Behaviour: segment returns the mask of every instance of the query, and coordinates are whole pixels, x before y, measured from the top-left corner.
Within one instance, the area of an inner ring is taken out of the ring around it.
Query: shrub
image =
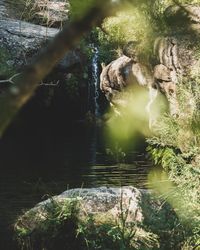
[[[178,118],[174,118],[168,115],[161,117],[155,128],[155,136],[147,140],[149,144],[148,150],[155,164],[163,167],[168,176],[165,180],[159,174],[151,181],[151,185],[163,196],[171,203],[182,222],[182,223],[185,228],[185,241],[183,249],[190,249],[186,247],[197,246],[199,243],[200,223],[200,212],[199,207],[200,193],[199,189],[200,185],[199,171],[200,163],[200,127],[199,122],[200,112],[199,108],[200,86],[193,82],[191,85],[179,84],[177,97],[178,96],[180,107],[180,113]],[[161,186],[163,181],[169,185],[165,189]]]

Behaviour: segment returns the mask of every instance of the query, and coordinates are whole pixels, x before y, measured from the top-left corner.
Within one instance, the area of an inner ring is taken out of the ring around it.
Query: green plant
[[[199,169],[200,163],[200,149],[199,118],[200,112],[199,108],[200,86],[194,82],[190,85],[182,83],[179,84],[177,93],[180,109],[179,117],[175,118],[165,114],[157,123],[155,130],[155,136],[147,140],[149,144],[147,149],[149,152],[156,165],[162,166],[167,176],[164,181],[162,175],[164,174],[157,174],[151,181],[151,185],[163,196],[167,199],[176,211],[184,228],[185,239],[182,249],[187,249],[186,246],[195,246],[199,245],[200,219],[199,201],[200,199],[200,179],[199,177],[200,173]],[[161,182],[165,181],[165,187],[164,189]]]
[[[142,226],[137,223],[135,219],[131,220],[129,218],[131,211],[129,206],[131,201],[130,198],[128,204],[124,205],[123,202],[123,191],[121,194],[119,205],[119,212],[115,216],[111,213],[106,213],[90,214],[85,218],[79,221],[77,233],[84,239],[86,243],[87,249],[92,250],[98,249],[105,250],[131,250],[138,249],[142,250],[153,249],[158,249],[159,245],[157,236],[151,232],[145,231]],[[133,217],[137,215],[137,210]]]
[[[39,210],[39,214],[35,209],[29,211],[16,222],[15,228],[16,236],[18,244],[22,250],[39,249],[52,249],[52,250],[56,248],[61,249],[76,249],[79,243],[76,239],[77,221],[78,221],[77,216],[79,209],[79,203],[77,199],[66,199],[63,201],[58,201],[52,198]],[[71,248],[68,248],[68,242],[72,242]],[[30,223],[26,224],[27,218]]]
[[[106,154],[116,161],[117,164],[124,163],[126,155],[126,154],[118,144],[116,143],[113,149],[109,148],[106,149]]]

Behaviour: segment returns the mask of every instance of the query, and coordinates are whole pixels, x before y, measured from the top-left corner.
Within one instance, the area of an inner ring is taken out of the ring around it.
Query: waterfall
[[[93,91],[92,92],[93,96],[94,112],[95,116],[98,117],[100,116],[100,107],[98,102],[99,94],[99,71],[98,64],[99,56],[99,52],[98,48],[94,45],[92,45],[93,50],[92,67],[92,87]]]
[[[92,51],[91,68],[90,66],[91,71],[90,80],[88,86],[88,104],[89,114],[91,115],[93,121],[97,121],[99,119],[93,119],[96,118],[94,117],[99,118],[101,114],[100,109],[99,101],[100,89],[100,81],[99,76],[100,74],[98,65],[99,61],[99,52],[98,47],[94,44],[90,44],[90,47]],[[95,165],[96,163],[96,158],[98,143],[98,129],[96,125],[92,127],[92,130],[90,127],[90,164]]]

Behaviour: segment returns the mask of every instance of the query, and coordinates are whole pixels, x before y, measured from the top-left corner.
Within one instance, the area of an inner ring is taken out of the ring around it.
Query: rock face
[[[154,53],[159,64],[154,67],[154,79],[156,84],[160,90],[161,92],[165,94],[169,103],[170,111],[171,115],[176,115],[178,112],[178,103],[176,95],[176,84],[177,86],[179,80],[182,76],[182,67],[179,61],[179,52],[178,48],[177,41],[174,37],[160,37],[155,40],[154,47]]]
[[[14,15],[9,11],[15,9],[15,2],[11,2],[6,0],[1,0],[0,3],[0,77],[3,78],[8,75],[14,72],[27,63],[35,54],[59,32],[59,29],[55,28],[51,28],[15,19],[13,19]],[[55,0],[49,1],[39,1],[37,0],[30,3],[34,11],[40,16],[43,21],[47,17],[49,21],[49,27],[51,22],[60,27],[63,22],[65,22],[68,17],[69,5],[68,1],[59,1]],[[78,65],[82,64],[83,56],[79,49],[76,49],[66,54],[64,58],[59,63],[56,69],[58,71],[64,72],[68,72],[68,69],[78,64]],[[37,21],[41,24],[43,22]]]
[[[4,18],[8,16],[7,11],[4,0],[1,0],[0,3],[0,17],[3,18]]]
[[[165,10],[165,17],[167,22],[171,27],[171,34],[165,37],[159,37],[155,40],[154,47],[154,53],[158,64],[164,65],[167,69],[169,73],[169,79],[166,79],[164,76],[160,77],[163,82],[171,81],[176,84],[181,78],[186,77],[189,79],[194,77],[199,74],[199,65],[200,61],[198,57],[200,47],[199,46],[199,36],[198,38],[200,27],[200,6],[194,5],[184,5],[180,6],[172,5]],[[154,77],[159,80],[157,76],[158,74],[158,69],[157,67]],[[160,69],[160,75],[165,72],[167,72],[166,69]],[[195,27],[195,25],[196,29],[191,29]]]
[[[131,49],[136,54],[126,56],[124,55],[104,67],[101,74],[101,89],[106,96],[109,102],[115,105],[123,102],[121,101],[123,92],[128,86],[135,85],[145,86],[149,88],[158,89],[165,95],[168,101],[170,113],[176,116],[179,112],[177,97],[177,91],[176,91],[178,83],[184,78],[191,79],[199,76],[199,70],[200,60],[197,55],[199,54],[200,48],[197,36],[199,35],[200,25],[200,6],[183,5],[183,7],[173,6],[168,7],[165,12],[165,16],[166,20],[171,27],[172,32],[168,36],[156,38],[153,46],[154,48],[154,61],[150,66],[144,65],[136,55],[137,53],[136,49],[138,45]],[[134,43],[129,43],[130,46],[134,46]]]
[[[7,74],[4,72],[5,68],[12,69],[16,69],[16,64],[18,68],[19,68],[27,63],[30,58],[39,51],[39,49],[52,39],[60,30],[53,28],[48,28],[38,25],[32,24],[17,20],[5,19],[0,21],[0,53],[4,55],[4,60],[1,61],[0,70],[0,75]],[[66,71],[68,68],[76,64],[81,64],[81,59],[79,51],[72,51],[67,54],[60,63],[58,67],[59,68]]]
[[[147,247],[139,245],[133,249],[160,249],[159,246],[158,238],[168,234],[167,230],[171,230],[170,221],[175,219],[173,211],[168,204],[162,204],[162,201],[155,199],[151,193],[145,190],[140,190],[130,186],[129,187],[115,188],[109,188],[103,187],[87,189],[74,189],[66,191],[59,195],[40,203],[20,217],[18,219],[15,225],[15,231],[19,236],[23,231],[28,233],[23,236],[33,242],[34,236],[38,237],[37,233],[41,228],[41,224],[45,228],[45,223],[50,215],[49,212],[52,211],[52,207],[61,205],[62,209],[66,209],[68,212],[69,205],[66,206],[65,202],[67,201],[67,204],[72,204],[71,202],[77,200],[79,209],[75,213],[79,221],[86,221],[94,215],[93,219],[100,216],[101,221],[97,223],[102,223],[108,224],[110,219],[115,223],[120,223],[121,219],[124,218],[124,225],[127,229],[131,226],[137,225],[135,236],[136,241],[141,242],[141,229],[145,239],[148,243],[148,237],[150,236],[153,244],[152,248],[150,243]],[[96,225],[98,228],[98,224],[94,224]],[[91,224],[89,230],[91,230]],[[70,232],[66,232],[68,235]],[[99,238],[99,235],[95,236]]]
[[[173,27],[176,31],[183,33],[190,32],[192,31],[197,34],[200,34],[200,6],[196,5],[192,5],[186,4],[188,5],[182,5],[180,6],[176,5],[172,5],[167,8],[164,14],[165,14],[165,18],[168,24]]]

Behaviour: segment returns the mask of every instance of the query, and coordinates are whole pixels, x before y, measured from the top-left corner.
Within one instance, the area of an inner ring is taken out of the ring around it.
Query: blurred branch
[[[13,79],[19,75],[21,73],[18,73],[12,76],[8,79],[2,80],[0,80],[0,83],[9,83],[14,84],[14,83]]]
[[[59,79],[58,82],[57,80],[55,84],[53,81],[49,83],[46,83],[42,81],[41,82],[39,86],[54,86],[52,87],[58,86],[59,82],[60,83]]]
[[[113,10],[111,7],[111,2],[107,0],[97,0],[94,6],[79,20],[64,26],[63,30],[52,40],[48,46],[44,48],[38,56],[33,59],[31,63],[24,68],[20,73],[8,79],[9,82],[14,83],[3,96],[0,97],[0,135],[4,132],[6,128],[19,110],[26,102],[32,95],[39,84],[44,78],[63,57],[67,51],[71,50],[77,43],[81,38],[83,34],[91,30],[95,26],[99,26],[105,17],[111,14]]]

